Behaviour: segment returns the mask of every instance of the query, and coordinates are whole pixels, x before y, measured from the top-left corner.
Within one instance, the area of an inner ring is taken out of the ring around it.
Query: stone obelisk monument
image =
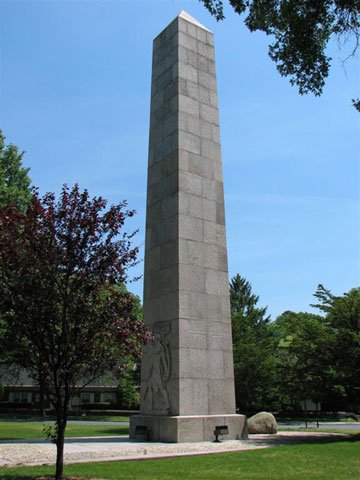
[[[136,432],[147,429],[150,440],[174,442],[214,440],[215,426],[228,426],[229,432],[228,438],[246,437],[246,417],[235,414],[234,380],[223,191],[218,107],[213,34],[184,11],[154,40],[152,78],[145,255],[144,294],[144,321],[155,333],[156,341],[144,349],[141,374],[141,413],[131,418],[129,435],[136,439]]]

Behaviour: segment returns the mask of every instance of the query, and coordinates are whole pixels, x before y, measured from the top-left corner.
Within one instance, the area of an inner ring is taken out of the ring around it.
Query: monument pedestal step
[[[223,439],[247,439],[248,437],[246,416],[235,414],[213,415],[172,416],[149,415],[140,414],[130,417],[130,439],[137,440],[136,427],[147,427],[149,441],[154,441],[174,443],[188,442],[215,441],[214,429],[218,426],[228,426],[229,433]]]

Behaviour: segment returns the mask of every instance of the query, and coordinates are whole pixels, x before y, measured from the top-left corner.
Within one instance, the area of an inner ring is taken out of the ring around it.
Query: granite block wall
[[[211,415],[235,413],[235,404],[225,222],[217,90],[213,34],[186,14],[182,13],[154,40],[151,102],[144,286],[144,320],[156,333],[156,342],[145,349],[142,365],[141,398],[141,413],[153,415]]]

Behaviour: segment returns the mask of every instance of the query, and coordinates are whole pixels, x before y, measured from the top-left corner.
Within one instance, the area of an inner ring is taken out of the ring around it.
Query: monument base
[[[247,424],[247,419],[245,415],[232,414],[222,415],[177,416],[160,416],[139,414],[130,417],[130,438],[135,440],[139,438],[135,430],[142,430],[141,427],[147,427],[148,437],[148,441],[154,441],[174,443],[188,442],[215,441],[214,431],[216,426],[228,426],[229,433],[223,439],[248,439]]]

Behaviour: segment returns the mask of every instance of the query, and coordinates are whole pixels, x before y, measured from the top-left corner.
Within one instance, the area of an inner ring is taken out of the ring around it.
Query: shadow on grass
[[[129,433],[129,428],[127,427],[121,427],[114,429],[115,428],[109,429],[101,429],[101,432],[99,429],[99,434],[104,435],[114,436],[119,435],[128,435]]]
[[[0,480],[34,480],[37,478],[34,476],[30,476],[32,477],[27,476],[25,477],[21,475],[17,474],[13,474],[15,475],[2,475],[0,476]]]
[[[102,429],[97,431],[90,434],[85,432],[74,435],[65,436],[65,442],[68,443],[79,442],[79,438],[81,438],[81,443],[88,442],[100,442],[113,441],[114,438],[127,436],[129,435],[129,431],[128,427],[120,427],[115,429]],[[29,436],[28,438],[18,437],[20,438],[8,437],[0,437],[0,445],[4,443],[30,443],[34,444],[51,443],[45,436],[41,437],[33,437]],[[112,437],[108,439],[104,438],[102,441],[102,437]],[[0,480],[4,480],[3,479],[0,475]]]
[[[336,442],[356,442],[360,441],[360,434],[341,434],[321,432],[314,433],[310,432],[294,432],[290,437],[282,432],[276,433],[278,434],[266,436],[261,434],[257,439],[255,434],[250,440],[254,445],[266,445],[277,446],[284,445],[307,444],[333,443]]]
[[[52,475],[50,474],[47,476],[42,475],[41,478],[39,475],[29,476],[25,476],[21,474],[14,473],[14,474],[8,473],[10,474],[4,475],[0,475],[0,480],[36,480],[40,478],[45,479],[54,479],[54,476],[50,476]],[[76,479],[79,480],[81,479]]]
[[[39,475],[31,476],[26,476],[15,474],[14,475],[10,475],[0,476],[0,480],[53,480],[56,478],[52,475],[47,475],[37,476]],[[62,480],[95,480],[88,477],[72,477],[74,476],[68,477],[64,476]]]
[[[124,441],[124,436],[126,440],[128,440],[129,430],[127,427],[120,428],[116,429],[103,429],[99,430],[91,436],[90,435],[86,436],[69,436],[65,438],[65,443],[100,443],[113,442],[117,440]],[[81,440],[78,439],[81,438]]]
[[[358,434],[353,434],[348,436],[347,441],[357,442],[360,441],[360,433],[356,433]]]

